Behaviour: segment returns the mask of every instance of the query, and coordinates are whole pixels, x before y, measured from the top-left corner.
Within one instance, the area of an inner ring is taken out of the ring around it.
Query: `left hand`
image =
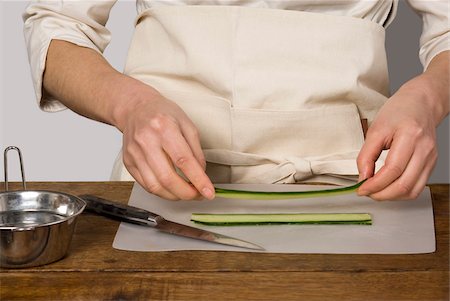
[[[436,128],[449,112],[450,87],[450,51],[443,51],[434,57],[429,64],[425,72],[406,83],[391,97],[381,109],[370,127],[367,134],[366,140],[359,154],[357,161],[360,176],[360,180],[370,178],[358,189],[358,194],[367,195],[376,200],[390,200],[415,199],[422,192],[435,164],[437,159],[436,138]],[[390,149],[384,165],[374,176],[375,163],[383,149]]]
[[[391,200],[414,199],[422,192],[437,160],[436,133],[436,127],[440,120],[436,120],[432,104],[429,100],[430,95],[426,93],[427,89],[423,89],[420,76],[401,87],[386,103],[381,109],[367,132],[366,140],[359,154],[357,161],[360,176],[360,180],[369,178],[358,190],[358,195],[366,195],[376,200]],[[374,175],[375,163],[383,149],[390,149],[383,167]]]

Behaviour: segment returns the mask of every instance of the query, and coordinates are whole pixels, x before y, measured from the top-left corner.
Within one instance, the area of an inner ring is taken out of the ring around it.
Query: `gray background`
[[[20,147],[24,155],[27,180],[34,181],[108,181],[114,159],[121,146],[121,134],[115,128],[86,119],[67,110],[59,113],[42,113],[36,104],[22,31],[23,25],[21,15],[28,3],[24,1],[0,1],[0,8],[0,147],[2,151],[7,145],[15,145]],[[423,70],[418,59],[418,42],[421,31],[421,19],[401,0],[397,17],[387,30],[387,48],[392,92],[396,91],[400,85]],[[136,14],[135,1],[119,1],[113,9],[107,26],[112,32],[112,41],[104,55],[115,68],[122,71],[133,29],[133,22]],[[449,183],[449,117],[438,127],[438,144],[440,157],[429,183]],[[20,180],[15,154],[10,154],[10,180]]]

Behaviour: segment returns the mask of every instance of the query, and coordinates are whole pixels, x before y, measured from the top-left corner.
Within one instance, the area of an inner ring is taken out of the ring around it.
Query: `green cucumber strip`
[[[353,224],[372,225],[372,220],[371,215],[367,213],[305,213],[261,214],[221,214],[199,213],[193,213],[191,216],[191,221],[207,225],[227,226],[240,225],[253,225],[276,224]]]
[[[272,200],[283,199],[289,199],[306,198],[315,197],[332,196],[346,194],[351,193],[357,190],[365,181],[364,180],[354,185],[330,189],[321,190],[303,191],[268,192],[255,191],[239,190],[235,190],[219,188],[215,188],[216,197],[220,197],[232,199]]]

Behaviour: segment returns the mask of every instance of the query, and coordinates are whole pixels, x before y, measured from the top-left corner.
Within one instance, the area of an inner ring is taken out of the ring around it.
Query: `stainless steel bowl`
[[[8,191],[0,193],[0,267],[19,268],[43,265],[56,261],[65,256],[69,248],[77,217],[84,210],[86,203],[81,199],[75,196],[59,192],[45,191],[30,191],[26,189],[22,160],[20,150],[15,147],[8,147],[5,151],[5,188],[8,190],[7,167],[6,153],[13,148],[19,152],[24,190],[20,191]]]

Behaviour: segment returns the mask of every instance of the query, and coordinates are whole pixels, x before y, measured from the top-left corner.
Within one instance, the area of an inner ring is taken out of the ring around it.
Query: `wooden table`
[[[449,185],[431,185],[436,226],[437,252],[430,254],[408,255],[333,255],[311,254],[279,254],[197,251],[189,251],[146,253],[121,251],[111,247],[119,223],[90,213],[83,213],[79,219],[68,256],[62,260],[46,266],[22,269],[0,269],[1,285],[0,300],[215,300],[365,300],[449,300]],[[88,193],[126,203],[133,187],[131,182],[47,183],[30,182],[28,189],[54,190],[77,195]],[[13,183],[12,189],[21,187],[17,183]]]

